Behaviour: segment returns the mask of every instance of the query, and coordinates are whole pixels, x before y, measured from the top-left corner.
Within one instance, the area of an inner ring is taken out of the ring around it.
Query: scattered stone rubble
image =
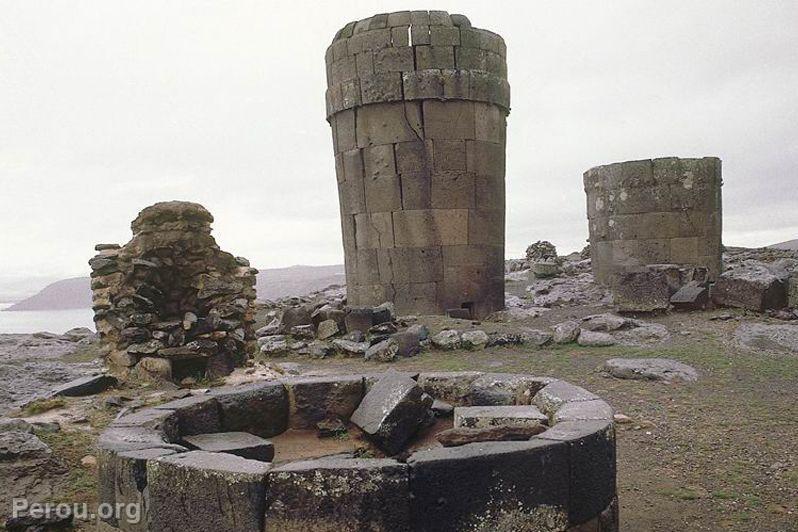
[[[254,330],[255,271],[247,260],[221,251],[211,235],[212,216],[203,206],[187,202],[167,202],[153,205],[143,210],[132,223],[133,239],[125,245],[100,244],[96,248],[100,253],[89,262],[92,270],[93,307],[97,329],[101,337],[111,348],[106,361],[114,373],[123,378],[166,380],[178,381],[187,377],[227,375],[254,350]]]

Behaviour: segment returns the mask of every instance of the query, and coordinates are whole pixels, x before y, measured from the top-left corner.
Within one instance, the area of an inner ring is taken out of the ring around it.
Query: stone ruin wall
[[[400,313],[434,314],[467,307],[475,318],[504,308],[505,142],[506,119],[510,104],[505,42],[499,35],[472,27],[466,16],[437,11],[408,11],[380,15],[350,23],[340,30],[326,53],[327,81],[327,115],[332,131],[342,224],[349,304],[355,306],[369,306],[392,300]]]
[[[709,280],[715,280],[722,272],[721,160],[713,157],[691,159],[669,158],[623,162],[593,168],[584,173],[584,187],[586,192],[592,266],[597,281],[611,285],[623,273],[654,264],[672,264],[706,268]]]
[[[110,349],[106,362],[115,374],[136,379],[179,380],[186,377],[201,378],[228,374],[246,358],[246,353],[255,349],[253,328],[256,273],[247,260],[221,251],[211,233],[212,215],[201,205],[184,202],[169,202],[154,205],[143,210],[132,223],[133,239],[125,245],[102,244],[95,247],[100,253],[90,261],[94,319],[98,332]]]

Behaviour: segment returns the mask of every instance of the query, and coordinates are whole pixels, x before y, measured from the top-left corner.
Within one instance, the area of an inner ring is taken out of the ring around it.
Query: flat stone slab
[[[384,373],[382,378],[373,385],[351,417],[351,421],[360,428],[382,449],[389,454],[395,454],[401,451],[404,446],[428,417],[433,400],[413,379],[394,371]]]
[[[482,428],[463,428],[461,427],[449,429],[441,432],[436,435],[436,440],[445,447],[454,447],[473,443],[497,441],[524,441],[544,432],[547,427],[541,424],[534,425],[513,425],[493,426]]]
[[[604,363],[604,370],[614,377],[624,379],[642,380],[695,382],[698,378],[698,373],[693,367],[674,360],[661,358],[639,358],[635,359],[615,358]]]
[[[224,433],[217,433],[201,434],[184,437],[184,441],[190,448],[203,451],[225,453],[239,456],[243,458],[265,462],[271,462],[274,457],[274,446],[270,441],[245,432],[228,432]]]
[[[76,379],[60,386],[51,391],[53,396],[77,397],[94,395],[100,393],[117,384],[117,379],[109,375],[96,375]]]
[[[777,352],[796,355],[798,354],[798,324],[776,324],[754,323],[743,323],[735,330],[734,335],[736,341],[746,347],[758,350],[771,352]]]
[[[147,468],[150,496],[150,530],[206,530],[240,532],[262,530],[266,491],[266,477],[272,464],[242,458],[230,454],[193,451],[148,461]]]
[[[548,423],[548,418],[536,406],[526,405],[519,406],[488,406],[456,407],[454,411],[454,427],[471,428],[484,428],[498,426],[536,426]]]

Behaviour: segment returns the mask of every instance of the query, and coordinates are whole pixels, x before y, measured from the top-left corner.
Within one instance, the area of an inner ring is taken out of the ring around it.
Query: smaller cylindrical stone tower
[[[336,36],[326,55],[327,77],[327,118],[332,130],[344,244],[348,301],[353,306],[369,306],[392,300],[400,313],[435,314],[454,308],[467,310],[476,319],[504,307],[505,141],[506,117],[509,112],[509,86],[506,79],[506,45],[499,35],[473,27],[465,16],[438,11],[407,11],[380,15],[347,24]]]
[[[617,274],[651,264],[673,264],[706,268],[710,279],[715,279],[721,272],[721,232],[722,228],[721,207],[721,160],[715,157],[684,159],[672,157],[617,163],[592,168],[584,174],[593,273],[598,281],[610,285]]]

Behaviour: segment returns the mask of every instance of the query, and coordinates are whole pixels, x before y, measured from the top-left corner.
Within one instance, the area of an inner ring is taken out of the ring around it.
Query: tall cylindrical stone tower
[[[506,49],[503,39],[492,32],[471,27],[467,17],[439,11],[409,11],[378,15],[349,24],[339,31],[326,54],[327,78],[327,118],[332,128],[343,235],[349,303],[358,307],[392,300],[401,313],[442,313],[451,308],[470,309],[472,317],[481,317],[504,306],[505,130],[509,104],[509,86],[506,79]]]
[[[624,162],[595,167],[584,173],[593,272],[599,282],[611,285],[617,274],[651,264],[674,264],[707,268],[710,279],[715,279],[721,272],[721,231],[722,227],[721,206],[721,160],[713,157],[691,159],[669,158]]]

